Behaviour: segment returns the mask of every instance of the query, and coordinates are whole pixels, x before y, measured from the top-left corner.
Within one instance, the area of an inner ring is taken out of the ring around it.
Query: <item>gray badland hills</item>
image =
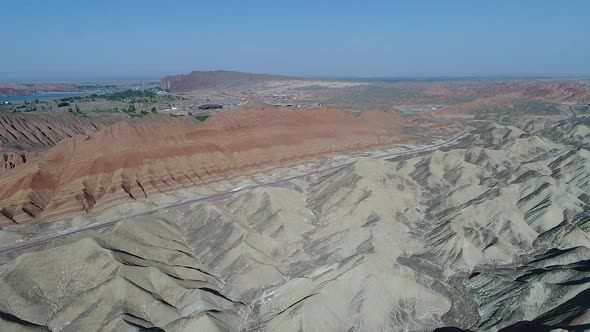
[[[262,187],[237,194],[230,200],[194,204],[187,211],[169,210],[122,221],[106,231],[98,231],[74,240],[52,243],[37,251],[4,258],[0,270],[0,331],[429,331],[449,326],[476,331],[516,330],[525,320],[540,330],[560,327],[583,330],[590,326],[590,207],[590,126],[581,119],[556,122],[538,120],[511,125],[488,124],[464,135],[457,144],[443,149],[386,160],[364,159],[329,173],[297,179],[284,186]]]

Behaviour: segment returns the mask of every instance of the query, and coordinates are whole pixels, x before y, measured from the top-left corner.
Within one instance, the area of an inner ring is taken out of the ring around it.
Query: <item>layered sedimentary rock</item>
[[[243,330],[286,331],[429,331],[449,325],[473,331],[496,331],[506,327],[525,326],[519,321],[532,321],[536,327],[560,327],[589,326],[588,310],[590,227],[590,138],[588,125],[578,122],[547,123],[538,121],[516,126],[487,125],[465,136],[455,147],[387,160],[362,160],[323,175],[314,175],[277,186],[244,191],[225,200],[185,206],[127,220],[102,233],[90,233],[63,245],[51,244],[40,251],[23,254],[0,266],[0,329],[69,331],[94,330],[238,331]],[[240,125],[239,121],[220,121],[216,125]]]
[[[118,116],[80,117],[66,113],[55,114],[47,113],[38,113],[32,114],[0,112],[0,174],[19,165],[23,164],[67,138],[71,138],[77,135],[87,135],[95,132],[120,120]]]
[[[271,108],[251,102],[246,109],[234,112],[225,112],[211,118],[201,125],[194,119],[157,118],[152,121],[121,122],[89,135],[73,137],[63,141],[32,163],[14,169],[0,178],[0,226],[56,219],[83,212],[95,212],[122,202],[148,198],[155,194],[171,192],[179,188],[197,186],[229,178],[253,169],[264,169],[326,154],[391,144],[400,140],[399,121],[395,115],[381,112],[367,112],[358,117],[330,108],[295,111]]]

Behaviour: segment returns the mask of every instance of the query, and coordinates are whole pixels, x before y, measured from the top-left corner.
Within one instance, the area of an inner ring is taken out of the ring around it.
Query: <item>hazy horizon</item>
[[[590,74],[588,33],[590,25],[586,14],[590,8],[590,3],[585,1],[547,2],[540,3],[532,1],[486,3],[466,1],[447,3],[430,1],[396,4],[380,1],[352,4],[330,1],[319,4],[309,1],[287,2],[254,1],[246,4],[234,1],[194,3],[180,0],[171,4],[153,1],[120,3],[115,1],[88,2],[64,1],[57,2],[8,0],[0,3],[0,11],[7,13],[0,22],[0,29],[7,32],[4,50],[0,55],[0,81],[7,82],[142,79],[156,80],[165,75],[185,73],[195,70],[223,70],[311,77],[439,77],[501,76],[510,77],[586,76]]]
[[[409,81],[435,82],[438,81],[459,81],[482,80],[590,80],[590,74],[553,74],[537,75],[533,74],[511,75],[419,75],[387,76],[323,75],[288,75],[277,73],[244,72],[246,73],[274,75],[281,76],[286,76],[295,78],[310,79],[343,81],[384,82]],[[156,82],[161,80],[165,76],[174,75],[189,74],[191,71],[179,73],[172,73],[153,77],[123,76],[119,77],[113,76],[90,76],[86,75],[79,77],[35,77],[20,76],[12,78],[8,77],[0,77],[0,83],[9,83],[29,85],[46,83],[59,84],[113,84],[135,82]],[[203,71],[224,71],[224,69],[214,69]]]

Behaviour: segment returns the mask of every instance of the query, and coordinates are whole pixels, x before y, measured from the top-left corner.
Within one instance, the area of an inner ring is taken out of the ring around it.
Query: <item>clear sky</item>
[[[0,52],[0,81],[37,79],[156,78],[166,74],[185,73],[194,70],[236,70],[250,72],[311,76],[525,75],[590,74],[590,0],[573,0],[423,1],[325,1],[317,0],[279,1],[229,1],[71,0],[0,0],[0,30],[2,34]]]

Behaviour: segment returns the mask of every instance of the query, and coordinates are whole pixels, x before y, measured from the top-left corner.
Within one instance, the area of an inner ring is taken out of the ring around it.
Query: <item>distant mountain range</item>
[[[30,95],[34,94],[38,92],[78,92],[81,90],[76,87],[71,85],[51,84],[43,84],[25,85],[9,83],[0,83],[0,97],[5,97]]]
[[[274,75],[247,73],[232,71],[227,71],[220,70],[216,71],[194,71],[186,75],[179,75],[167,76],[161,79],[160,87],[174,93],[183,93],[201,90],[230,88],[248,85],[265,81],[278,80],[294,79],[293,77]]]

